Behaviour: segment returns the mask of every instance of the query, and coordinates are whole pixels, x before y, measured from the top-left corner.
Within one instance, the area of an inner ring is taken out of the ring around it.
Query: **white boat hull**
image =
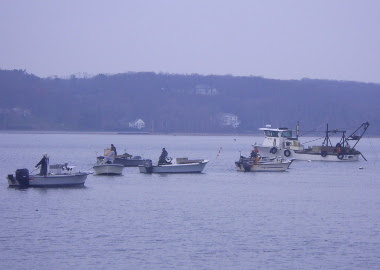
[[[308,160],[315,161],[321,161],[338,162],[342,162],[359,161],[359,154],[343,154],[342,159],[338,158],[338,154],[328,154],[324,157],[319,153],[310,153],[306,150],[300,151],[296,151],[291,149],[277,148],[277,150],[274,154],[270,152],[272,147],[257,146],[260,155],[266,157],[275,157],[282,156],[286,158],[292,158],[292,159],[308,161]],[[288,156],[285,155],[288,154]]]
[[[99,165],[95,165],[93,168],[95,172],[96,175],[121,175],[123,171],[124,167],[123,165],[119,164],[103,164]]]
[[[282,172],[287,170],[292,162],[293,161],[273,162],[258,162],[260,163],[256,164],[255,165],[253,161],[245,164],[236,162],[235,164],[236,164],[237,171],[250,172]]]
[[[140,173],[201,173],[205,167],[208,162],[209,161],[204,161],[202,162],[197,163],[181,164],[172,164],[153,166],[148,168],[144,166],[139,166]],[[151,171],[148,170],[151,169]]]
[[[86,180],[88,173],[77,173],[75,174],[50,175],[45,176],[37,175],[29,175],[29,187],[49,187],[72,186],[83,186]],[[23,186],[14,176],[11,180],[8,176],[8,183],[10,187],[16,187]]]

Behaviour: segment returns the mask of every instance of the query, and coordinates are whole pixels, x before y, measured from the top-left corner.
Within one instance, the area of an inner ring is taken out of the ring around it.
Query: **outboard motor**
[[[153,167],[152,160],[148,159],[144,161],[144,166],[146,170],[147,173],[152,173],[153,171]]]
[[[250,163],[246,161],[243,162],[243,167],[245,172],[250,172],[251,168]]]
[[[16,172],[16,179],[20,185],[20,186],[25,187],[29,187],[29,173],[28,169],[17,169]]]
[[[12,184],[15,184],[15,179],[13,175],[11,174],[10,173],[7,177]]]

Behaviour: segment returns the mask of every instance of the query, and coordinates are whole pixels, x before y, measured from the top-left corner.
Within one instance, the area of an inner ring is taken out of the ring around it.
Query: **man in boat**
[[[112,151],[114,151],[114,155],[117,156],[117,153],[116,148],[112,143],[110,149]]]
[[[47,153],[44,153],[42,158],[39,162],[35,167],[36,168],[38,168],[40,165],[40,171],[39,175],[44,176],[48,175],[47,174],[49,159],[47,155]]]
[[[340,154],[342,152],[342,148],[340,143],[337,143],[336,146],[337,147],[333,150],[338,154]]]
[[[253,150],[251,152],[250,157],[252,158],[256,158],[256,156],[257,156],[259,151],[256,145]]]
[[[166,160],[166,159],[168,155],[168,153],[164,147],[162,150],[162,152],[159,158],[158,165],[168,164],[172,164]]]

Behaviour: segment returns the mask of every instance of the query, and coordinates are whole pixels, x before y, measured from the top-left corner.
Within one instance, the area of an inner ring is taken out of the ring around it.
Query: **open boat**
[[[284,156],[298,160],[329,161],[334,161],[338,162],[347,161],[358,161],[360,155],[365,159],[361,152],[355,149],[356,146],[366,131],[369,126],[369,122],[365,122],[358,127],[353,133],[346,137],[346,130],[329,130],[328,125],[326,125],[325,137],[322,145],[305,148],[298,139],[299,135],[299,127],[297,124],[296,137],[292,137],[292,131],[287,128],[272,128],[268,125],[267,127],[258,129],[264,131],[265,137],[262,145],[255,145],[259,151],[260,155],[268,157]],[[338,143],[337,142],[334,147],[331,141],[330,134],[340,134],[342,135]],[[356,141],[352,147],[350,146],[349,141]]]
[[[152,160],[146,159],[144,165],[139,166],[140,173],[201,173],[209,161],[201,159],[197,160],[190,160],[187,158],[177,158],[175,162],[168,162],[167,164],[153,165]]]
[[[124,166],[120,164],[108,163],[104,161],[98,161],[93,167],[94,171],[96,175],[121,175],[123,171],[124,167]]]
[[[145,159],[143,159],[139,156],[133,156],[123,155],[119,155],[121,156],[116,156],[114,160],[114,164],[119,164],[124,166],[125,167],[137,167],[144,164]],[[104,156],[100,156],[96,158],[99,160],[103,160],[104,158]]]
[[[124,166],[125,167],[136,167],[144,164],[145,159],[144,159],[140,156],[133,156],[127,153],[123,153],[125,154],[115,156],[115,157],[113,161],[114,164],[119,164]],[[98,161],[103,161],[107,155],[109,153],[110,149],[104,149],[104,156],[99,156],[97,157]]]
[[[67,164],[58,164],[49,166],[49,171],[46,176],[41,175],[37,174],[33,175],[33,174],[30,175],[28,169],[17,169],[15,174],[11,174],[7,176],[8,183],[10,187],[55,187],[78,186],[83,186],[86,180],[88,173],[82,172],[75,172],[74,167],[72,166],[67,166]]]
[[[239,160],[240,161],[235,162],[236,167],[237,171],[250,172],[282,172],[287,170],[291,164],[293,160],[294,159],[288,160],[284,159],[280,157],[272,158],[262,158],[258,156],[257,158],[249,158],[242,156],[241,156]]]

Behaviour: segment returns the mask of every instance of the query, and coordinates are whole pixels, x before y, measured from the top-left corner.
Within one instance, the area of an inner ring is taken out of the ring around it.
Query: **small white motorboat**
[[[187,158],[177,158],[175,162],[169,162],[166,164],[154,165],[152,164],[152,160],[146,159],[144,165],[140,166],[139,167],[140,173],[201,173],[209,161],[201,159],[197,160],[190,160]]]
[[[96,175],[121,175],[123,171],[124,167],[124,165],[119,164],[109,163],[101,161],[98,161],[93,167],[94,171]]]
[[[120,164],[126,167],[138,167],[139,165],[143,165],[145,160],[140,156],[134,156],[127,153],[125,153],[121,155],[115,155],[113,159],[113,163],[116,164]],[[107,159],[106,157],[108,156],[111,150],[111,149],[106,148],[108,149],[104,149],[104,155],[102,156],[98,156],[97,159],[98,161],[102,161]]]
[[[37,174],[35,175],[29,174],[29,169],[17,169],[15,174],[11,174],[7,176],[8,183],[10,187],[55,187],[78,186],[83,186],[86,180],[88,173],[84,172],[75,172],[75,171],[73,166],[67,166],[67,164],[59,164],[55,165],[49,165],[49,171],[46,176]]]
[[[272,158],[259,158],[261,157],[253,158],[248,158],[241,156],[239,160],[240,161],[235,162],[236,167],[237,171],[250,172],[282,172],[287,170],[293,161],[295,159],[287,160],[280,157]]]
[[[114,160],[114,164],[120,164],[126,167],[137,167],[144,164],[145,159],[141,158],[141,156],[132,156],[124,154],[125,155],[116,156]],[[104,156],[100,156],[96,158],[101,161],[102,160],[104,159]]]

